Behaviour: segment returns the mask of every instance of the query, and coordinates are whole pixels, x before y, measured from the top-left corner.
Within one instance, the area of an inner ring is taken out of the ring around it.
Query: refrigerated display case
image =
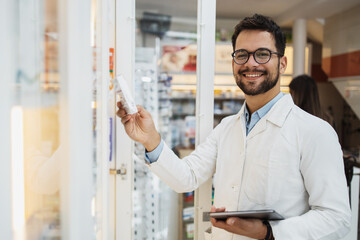
[[[107,207],[108,195],[106,177],[109,176],[108,161],[101,161],[102,154],[107,155],[108,135],[101,111],[103,107],[101,84],[103,80],[101,73],[105,64],[109,69],[108,50],[104,54],[97,40],[102,39],[100,24],[103,20],[96,13],[106,1],[42,1],[13,1],[4,8],[13,21],[9,33],[15,46],[8,52],[4,52],[4,57],[10,59],[12,55],[16,61],[12,61],[7,76],[4,80],[9,101],[5,101],[7,107],[3,109],[9,119],[4,126],[9,128],[8,137],[11,141],[8,146],[10,150],[9,157],[3,160],[9,162],[8,168],[10,179],[1,183],[2,188],[10,189],[12,201],[2,205],[11,211],[5,217],[10,220],[11,226],[7,226],[7,235],[2,234],[6,231],[1,231],[2,238],[7,239],[100,239],[107,230]],[[107,140],[102,144],[105,135]],[[3,223],[9,221],[2,218]]]
[[[59,37],[58,24],[49,18],[50,11],[57,17],[58,9],[51,3],[39,2],[37,6],[24,2],[19,2],[19,62],[17,72],[17,78],[14,83],[15,104],[11,111],[11,136],[13,140],[12,145],[12,183],[14,188],[13,193],[13,217],[14,239],[61,238],[62,219],[60,213],[60,187],[62,152],[60,130],[59,57],[58,53],[59,45]]]

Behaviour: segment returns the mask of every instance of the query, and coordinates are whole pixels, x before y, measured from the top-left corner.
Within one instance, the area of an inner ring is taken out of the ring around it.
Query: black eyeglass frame
[[[247,63],[251,55],[253,55],[255,61],[259,64],[265,64],[269,62],[271,60],[272,54],[275,54],[279,56],[279,57],[283,57],[284,55],[278,52],[275,52],[270,50],[266,48],[260,48],[254,51],[255,52],[250,52],[245,49],[239,49],[234,51],[231,55],[234,61],[237,65],[243,65]],[[257,61],[255,53],[258,51],[262,51],[260,50],[265,50],[269,52],[270,54],[269,59],[265,62],[261,63]],[[236,62],[235,57],[235,53],[242,51],[243,51],[247,53],[248,55],[246,61],[244,63],[240,63]]]

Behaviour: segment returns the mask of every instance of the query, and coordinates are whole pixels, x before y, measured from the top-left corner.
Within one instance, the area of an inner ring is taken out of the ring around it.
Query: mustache
[[[240,71],[239,69],[238,73],[239,75],[243,74],[247,72],[256,72],[264,74],[267,74],[267,71],[265,70],[260,70],[256,69],[252,70],[248,69],[245,69]]]

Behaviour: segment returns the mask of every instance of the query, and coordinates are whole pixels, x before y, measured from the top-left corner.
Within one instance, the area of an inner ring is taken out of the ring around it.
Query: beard
[[[268,71],[262,70],[251,70],[248,68],[244,70],[240,71],[239,70],[237,74],[234,74],[235,79],[238,86],[244,93],[244,94],[253,96],[261,94],[266,92],[273,88],[277,83],[279,79],[279,66],[280,62],[279,61],[276,73],[269,74]],[[265,78],[259,85],[256,85],[256,82],[252,82],[246,83],[244,82],[242,74],[245,72],[255,72],[262,73]]]

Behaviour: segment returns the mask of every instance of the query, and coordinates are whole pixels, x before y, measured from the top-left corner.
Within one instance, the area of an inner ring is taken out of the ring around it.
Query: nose
[[[259,65],[255,60],[254,53],[251,53],[248,60],[244,65],[252,66],[256,66]]]

